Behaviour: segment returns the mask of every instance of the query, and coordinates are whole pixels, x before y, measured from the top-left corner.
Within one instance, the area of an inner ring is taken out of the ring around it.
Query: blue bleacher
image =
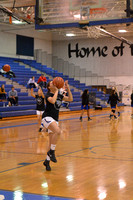
[[[4,64],[8,64],[11,66],[11,70],[15,73],[16,77],[11,79],[21,85],[28,87],[27,86],[28,79],[34,76],[36,81],[37,81],[41,74],[37,74],[37,72],[25,67],[25,65],[20,65],[18,62],[21,62],[20,61],[32,67],[53,77],[59,76],[63,78],[64,80],[68,80],[69,84],[83,91],[84,89],[88,89],[90,93],[95,93],[97,98],[107,102],[109,95],[104,95],[102,91],[97,91],[97,89],[90,86],[86,86],[85,83],[80,83],[80,81],[63,74],[64,73],[58,72],[58,71],[41,64],[42,63],[38,63],[34,60],[21,59],[0,57],[0,69]],[[19,105],[19,106],[6,107],[2,107],[4,102],[0,102],[0,106],[1,110],[0,113],[2,117],[14,116],[29,115],[35,114],[35,110],[36,102],[34,98],[30,96],[29,97],[27,92],[21,92],[19,88],[14,88],[18,91]],[[81,101],[80,92],[75,92],[73,88],[72,92],[73,94],[73,102],[71,102],[69,106],[70,110],[80,110],[81,108]],[[7,92],[11,89],[12,85],[6,85],[6,81],[0,81],[0,85],[5,84],[6,93]],[[96,100],[96,105],[100,105],[100,100]],[[46,76],[48,82],[50,80],[48,76]],[[43,92],[46,93],[47,89],[44,89]],[[102,107],[106,107],[106,105],[102,105]],[[37,92],[37,89],[35,89],[34,92]],[[7,102],[5,102],[5,105],[7,105]],[[19,61],[17,62],[13,62],[15,61]],[[120,104],[118,105],[122,105],[124,104]]]

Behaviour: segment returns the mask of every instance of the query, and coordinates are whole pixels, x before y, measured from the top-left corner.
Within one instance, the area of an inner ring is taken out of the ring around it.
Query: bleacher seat
[[[104,95],[102,91],[97,91],[97,89],[90,86],[86,86],[85,83],[80,83],[80,81],[63,74],[64,73],[58,72],[58,71],[36,62],[35,60],[30,60],[18,58],[12,58],[0,57],[0,69],[4,64],[8,64],[11,66],[11,70],[15,73],[16,77],[11,79],[14,82],[16,82],[23,86],[27,87],[27,82],[33,75],[35,78],[36,83],[42,72],[43,72],[53,77],[59,76],[63,78],[64,80],[68,80],[69,84],[74,87],[80,90],[88,89],[90,93],[90,94],[94,94],[97,100],[95,105],[99,105],[100,101],[100,99],[103,101],[107,101],[109,95]],[[1,107],[0,113],[2,117],[14,116],[29,115],[35,114],[36,101],[33,97],[29,96],[27,92],[21,92],[19,88],[15,88],[18,92],[19,102],[18,100],[19,106],[6,107],[3,107],[3,103],[1,101],[0,104],[0,109]],[[70,110],[80,110],[81,108],[81,92],[75,92],[73,88],[72,90],[73,98],[73,102],[71,102],[69,106]],[[38,70],[42,71],[39,75],[36,71],[32,71],[30,68],[26,68],[25,65],[20,65],[19,62],[22,62],[37,70]],[[6,93],[7,92],[11,89],[12,85],[7,85],[5,81],[0,81],[0,85],[5,84]],[[48,82],[49,80],[50,82],[50,77],[46,76]],[[46,93],[48,89],[44,89],[43,92]],[[34,92],[37,92],[37,89],[34,89]],[[102,107],[106,106],[103,103]],[[7,105],[7,102],[5,102],[5,106]],[[124,104],[120,104],[118,105],[122,105]]]

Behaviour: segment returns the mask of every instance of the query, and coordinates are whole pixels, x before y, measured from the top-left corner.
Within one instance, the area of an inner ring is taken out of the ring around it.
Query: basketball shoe
[[[89,116],[88,118],[88,121],[92,120]]]
[[[80,116],[80,121],[82,121],[82,116]]]
[[[38,132],[42,132],[43,128],[40,127],[38,131]]]
[[[47,154],[50,158],[51,161],[56,163],[57,161],[56,157],[55,156],[55,150],[51,150],[51,148],[47,153]]]
[[[43,162],[43,164],[46,168],[47,171],[51,171],[51,168],[49,164],[50,161],[46,160]]]
[[[110,114],[109,118],[112,119],[113,115]]]

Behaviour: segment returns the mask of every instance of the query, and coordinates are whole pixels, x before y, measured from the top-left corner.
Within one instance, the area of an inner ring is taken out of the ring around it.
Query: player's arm
[[[31,96],[35,98],[35,94],[33,92],[33,88],[31,88]]]
[[[73,101],[73,97],[71,91],[69,87],[68,81],[65,81],[65,88],[67,89],[68,95],[69,96],[64,96],[63,99],[63,101],[71,101],[69,102]]]
[[[41,87],[39,87],[39,88],[41,92],[42,98],[46,98],[45,97]]]

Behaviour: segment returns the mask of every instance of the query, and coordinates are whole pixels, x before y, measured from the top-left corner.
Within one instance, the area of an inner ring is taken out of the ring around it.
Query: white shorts
[[[49,129],[48,128],[49,126],[52,122],[56,122],[58,126],[58,122],[56,121],[51,117],[44,117],[42,120],[42,122],[46,129],[48,129],[48,131],[48,133],[53,132]]]
[[[41,114],[41,117],[44,111],[42,111],[36,110],[36,114],[40,116]]]

